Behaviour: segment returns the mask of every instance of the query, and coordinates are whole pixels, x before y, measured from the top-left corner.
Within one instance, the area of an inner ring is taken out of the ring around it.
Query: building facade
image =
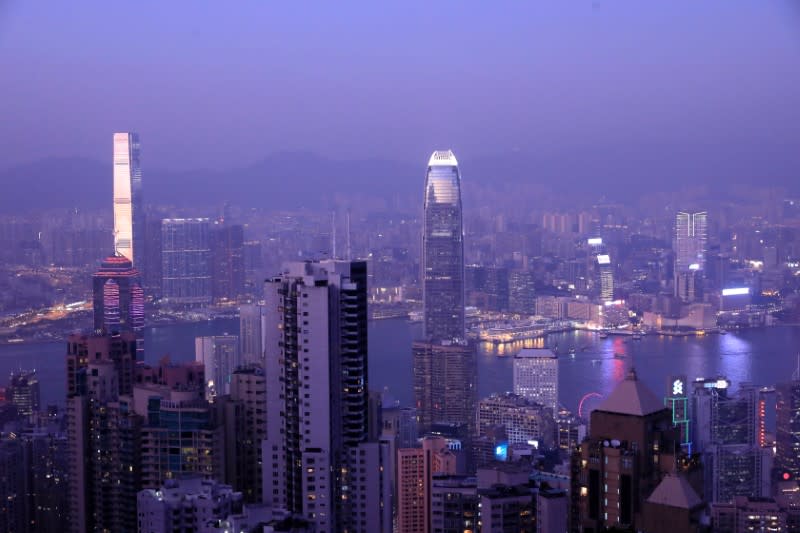
[[[708,230],[707,212],[702,212],[678,212],[676,216],[675,231],[675,263],[674,276],[675,296],[684,302],[694,302],[702,297],[702,286],[706,262]]]
[[[464,264],[463,230],[460,174],[457,161],[452,151],[437,151],[432,154],[427,167],[423,213],[422,256],[422,272],[424,311],[423,336],[427,339],[437,341],[451,341],[464,338]]]
[[[558,413],[558,380],[559,376],[557,356],[549,349],[542,349],[524,348],[514,357],[513,372],[513,393],[552,409],[553,414]]]
[[[518,444],[529,444],[537,448],[548,449],[555,447],[556,427],[552,412],[549,408],[512,393],[494,394],[480,401],[478,412],[479,433],[482,437],[498,426],[503,426],[509,445]]]
[[[475,418],[477,399],[477,366],[475,345],[466,342],[442,343],[415,341],[412,345],[413,367],[413,380],[415,404],[418,415],[420,433],[424,434],[437,424],[457,425],[465,428],[468,434],[473,435],[476,428]]]
[[[145,226],[142,191],[142,175],[140,163],[140,143],[138,133],[115,133],[113,137],[113,179],[114,247],[115,252],[127,258],[134,264],[143,263],[146,248],[144,236]]]
[[[264,350],[266,357],[267,399],[266,403],[267,437],[263,443],[264,493],[265,503],[303,516],[315,524],[318,533],[348,531],[389,531],[391,527],[391,495],[384,490],[391,469],[387,459],[386,467],[368,468],[360,464],[361,457],[372,457],[371,462],[380,461],[389,450],[370,441],[369,414],[367,322],[367,267],[366,262],[329,261],[288,264],[282,275],[265,282]]]
[[[144,293],[140,274],[127,257],[120,255],[113,255],[108,257],[102,262],[101,267],[92,275],[94,330],[99,333],[109,333],[125,331],[133,332],[137,338],[137,360],[144,360]]]
[[[210,400],[219,395],[230,394],[231,378],[235,370],[243,364],[239,349],[239,337],[235,335],[200,336],[195,338],[195,361],[203,364],[206,383],[206,399]]]
[[[166,303],[183,306],[209,305],[212,301],[211,252],[209,237],[210,223],[208,218],[196,218],[192,219],[162,219],[162,298]]]

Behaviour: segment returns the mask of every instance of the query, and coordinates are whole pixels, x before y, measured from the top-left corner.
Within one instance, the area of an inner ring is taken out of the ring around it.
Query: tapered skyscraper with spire
[[[134,266],[140,267],[144,259],[144,245],[145,215],[143,210],[142,187],[142,177],[140,163],[140,145],[138,133],[115,133],[113,139],[113,179],[114,247],[116,253],[125,257],[131,261]]]
[[[474,434],[476,397],[476,364],[474,347],[467,342],[465,333],[464,254],[461,191],[461,179],[457,161],[451,150],[434,152],[428,162],[424,190],[421,271],[424,305],[424,325],[423,338],[413,344],[414,393],[420,431],[438,431],[442,427],[447,427],[461,438]]]
[[[436,341],[464,339],[464,260],[461,183],[457,160],[452,151],[434,151],[428,163],[425,184],[424,211],[422,243],[422,268],[424,307],[424,337]]]

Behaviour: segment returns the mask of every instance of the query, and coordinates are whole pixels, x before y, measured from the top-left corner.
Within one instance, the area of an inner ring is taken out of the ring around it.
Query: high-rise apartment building
[[[263,366],[264,362],[264,358],[262,340],[262,325],[264,318],[264,310],[262,305],[258,304],[245,304],[240,307],[240,327],[239,331],[240,347],[240,352],[243,364],[250,365],[255,364]]]
[[[209,237],[210,223],[208,218],[197,218],[193,219],[162,219],[162,297],[165,303],[190,306],[197,305],[206,305],[212,303],[211,258],[211,251]]]
[[[132,265],[131,261],[127,257],[120,255],[113,255],[108,257],[102,262],[101,267],[92,275],[93,298],[94,330],[99,333],[109,333],[127,331],[133,332],[137,338],[137,360],[144,360],[144,293],[139,272]]]
[[[440,341],[464,338],[464,257],[462,211],[460,174],[457,161],[452,151],[435,151],[430,158],[427,169],[423,213],[422,258],[422,273],[424,308],[423,336],[429,340]]]
[[[425,437],[420,448],[403,448],[397,450],[397,517],[398,531],[409,533],[427,533],[431,531],[431,493],[434,474],[456,474],[457,464],[456,455],[448,448],[446,439],[439,437]]]
[[[140,487],[138,427],[139,419],[135,414],[130,396],[133,388],[136,359],[136,336],[130,332],[111,335],[70,335],[67,342],[67,407],[69,522],[70,531],[77,533],[89,531],[136,532],[136,514],[132,504]]]
[[[235,370],[242,365],[239,349],[239,338],[235,335],[220,335],[214,336],[195,337],[195,361],[204,365],[206,385],[206,398],[210,400],[219,395],[230,394],[231,377]]]
[[[225,481],[243,494],[244,501],[248,503],[260,503],[263,497],[262,486],[262,441],[266,436],[266,413],[264,407],[267,388],[266,380],[262,367],[258,366],[238,368],[231,376],[229,395],[217,398],[216,402],[222,404],[224,423]]]
[[[391,531],[390,467],[387,444],[367,441],[370,434],[369,421],[367,318],[367,266],[365,262],[328,260],[320,262],[291,263],[282,274],[265,282],[264,331],[265,373],[268,385],[266,406],[267,438],[263,443],[264,485],[264,502],[302,515],[315,524],[317,532],[366,531]]]
[[[707,242],[708,237],[707,212],[678,212],[676,216],[675,235],[675,296],[686,302],[692,302],[702,296],[702,282],[706,264]]]
[[[554,415],[558,413],[558,381],[559,377],[557,356],[549,349],[542,349],[524,348],[514,357],[513,374],[513,387],[514,393],[535,402],[551,408]]]
[[[115,133],[113,137],[113,196],[114,218],[114,249],[116,253],[124,256],[137,265],[144,260],[145,249],[144,228],[145,223],[142,193],[142,176],[140,162],[140,143],[138,133]]]

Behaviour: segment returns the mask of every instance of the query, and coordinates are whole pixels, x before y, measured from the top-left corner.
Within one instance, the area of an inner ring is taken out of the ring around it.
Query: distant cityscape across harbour
[[[736,388],[743,381],[759,386],[768,386],[789,378],[797,363],[797,353],[785,351],[787,346],[800,347],[800,326],[779,327],[747,329],[726,334],[686,337],[646,335],[638,342],[627,336],[601,337],[598,332],[577,331],[549,334],[547,338],[498,344],[490,342],[478,343],[478,386],[479,398],[512,389],[512,356],[523,347],[551,347],[560,355],[560,403],[575,413],[581,398],[592,391],[604,397],[623,379],[628,369],[635,367],[641,379],[658,394],[666,390],[666,377],[677,374],[684,375],[691,380],[701,377],[726,376]],[[411,341],[420,334],[421,324],[400,318],[371,321],[369,327],[370,361],[370,384],[372,389],[385,391],[387,400],[410,406],[413,402],[411,388]],[[65,394],[64,371],[64,342],[41,342],[1,345],[0,350],[0,373],[6,375],[21,368],[36,370],[41,384],[42,403],[62,405]],[[209,321],[161,325],[147,328],[145,334],[146,359],[152,363],[167,355],[176,362],[194,359],[194,337],[207,335],[238,334],[238,319],[221,318]]]

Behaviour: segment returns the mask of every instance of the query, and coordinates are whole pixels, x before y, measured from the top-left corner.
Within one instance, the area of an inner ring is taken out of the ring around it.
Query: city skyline
[[[800,532],[800,358],[792,363],[800,338],[800,76],[799,8],[786,0],[748,5],[712,0],[706,2],[489,5],[470,0],[451,6],[422,3],[300,6],[245,1],[234,6],[177,3],[129,6],[87,0],[74,6],[0,3],[0,70],[13,73],[0,89],[0,190],[0,375],[0,516],[0,533],[115,532],[468,533],[676,533]]]

